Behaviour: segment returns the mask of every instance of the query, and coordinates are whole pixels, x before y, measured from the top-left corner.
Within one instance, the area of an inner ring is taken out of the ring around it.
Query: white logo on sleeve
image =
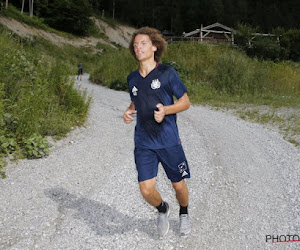
[[[132,94],[135,96],[137,96],[138,89],[134,86],[132,89]]]
[[[152,89],[156,89],[160,88],[161,84],[159,80],[157,79],[156,79],[152,81],[151,86]]]

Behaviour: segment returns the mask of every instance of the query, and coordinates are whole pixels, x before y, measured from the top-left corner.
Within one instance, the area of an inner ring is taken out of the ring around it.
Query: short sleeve
[[[133,94],[130,87],[130,79],[131,79],[130,75],[128,75],[127,80],[128,89],[130,96],[131,101],[133,101]]]
[[[174,96],[178,99],[182,97],[187,91],[187,89],[183,82],[182,81],[178,74],[174,68],[170,67],[169,74],[169,83],[172,90]]]

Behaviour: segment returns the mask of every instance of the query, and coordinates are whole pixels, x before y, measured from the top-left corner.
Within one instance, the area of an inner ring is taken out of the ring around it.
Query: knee
[[[153,187],[141,186],[140,189],[142,196],[146,199],[150,198],[152,197],[154,192],[154,188]]]
[[[176,183],[172,183],[173,187],[176,192],[183,192],[187,188],[184,180],[181,181]]]

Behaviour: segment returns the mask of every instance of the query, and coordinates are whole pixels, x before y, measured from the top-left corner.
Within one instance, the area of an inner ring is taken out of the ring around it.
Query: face
[[[153,58],[154,61],[154,53],[157,49],[157,47],[153,45],[148,35],[140,34],[139,34],[135,37],[133,45],[135,54],[138,61],[143,61],[148,60]]]

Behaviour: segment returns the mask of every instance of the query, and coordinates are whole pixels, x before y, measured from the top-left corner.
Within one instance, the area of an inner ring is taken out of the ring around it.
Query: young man
[[[158,232],[160,236],[165,236],[169,229],[169,224],[168,217],[170,208],[167,202],[163,200],[159,192],[155,187],[159,161],[161,163],[176,193],[176,197],[180,206],[180,234],[184,235],[189,233],[191,229],[190,218],[188,214],[188,190],[184,178],[189,178],[190,174],[188,164],[181,143],[178,132],[176,121],[176,113],[183,111],[189,108],[190,104],[186,88],[176,72],[172,67],[160,64],[159,61],[166,48],[166,42],[157,30],[149,27],[144,27],[134,32],[129,48],[133,56],[139,63],[139,69],[129,74],[127,80],[130,92],[131,102],[129,107],[124,113],[123,118],[125,123],[130,123],[134,120],[132,115],[136,113],[137,119],[134,138],[135,144],[134,154],[140,190],[143,197],[150,205],[156,207],[159,213],[157,223]],[[173,96],[179,100],[174,104]]]

